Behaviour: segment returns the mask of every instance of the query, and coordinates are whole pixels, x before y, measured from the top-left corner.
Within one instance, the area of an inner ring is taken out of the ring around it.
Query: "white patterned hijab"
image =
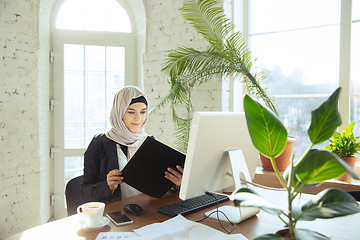
[[[105,133],[107,137],[116,142],[120,144],[128,147],[128,157],[131,157],[133,153],[139,145],[145,134],[144,126],[148,119],[148,110],[147,108],[145,121],[139,131],[135,133],[132,132],[128,129],[123,121],[123,118],[133,98],[134,99],[143,96],[147,102],[147,106],[149,106],[148,99],[144,91],[139,88],[135,86],[126,86],[117,93],[115,95],[112,109],[110,115],[110,121],[112,128]]]

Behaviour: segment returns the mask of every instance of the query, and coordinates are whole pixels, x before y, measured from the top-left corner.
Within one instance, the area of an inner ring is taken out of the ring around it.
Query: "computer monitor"
[[[235,159],[236,163],[242,172],[248,169],[251,179],[246,179],[251,181],[255,176],[255,172],[259,157],[259,153],[252,144],[248,131],[244,112],[195,112],[193,118],[190,133],[181,187],[179,197],[183,200],[201,195],[208,191],[211,192],[226,189],[230,192],[234,190],[234,177],[239,179],[238,173],[232,173],[233,167],[229,159],[227,151],[232,150],[242,150],[245,161],[240,159]]]

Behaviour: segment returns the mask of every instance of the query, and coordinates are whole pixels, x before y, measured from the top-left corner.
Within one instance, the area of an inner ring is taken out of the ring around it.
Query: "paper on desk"
[[[205,225],[188,220],[181,215],[177,216],[162,223],[157,223],[149,225],[139,229],[134,230],[134,232],[147,239],[152,240],[178,240],[193,239],[200,240],[204,239],[209,240],[220,240],[218,239],[227,240],[247,240],[243,235],[239,234],[233,235],[229,235],[214,229]]]
[[[249,240],[247,238],[240,233],[236,234],[230,235],[234,237],[236,238],[234,239],[241,240]]]
[[[95,240],[119,240],[123,239],[132,240],[147,240],[135,233],[131,232],[100,232]]]
[[[196,223],[196,226],[192,228],[188,235],[188,238],[185,238],[186,239],[208,240],[220,240],[218,239],[225,240],[246,240],[248,239],[241,234],[231,235],[226,234],[208,226],[204,225],[205,224]],[[178,238],[175,237],[174,240],[184,240],[184,238]]]
[[[134,232],[147,239],[155,240],[170,239],[171,236],[180,236],[189,232],[192,227],[195,226],[195,222],[190,221],[185,218],[181,215],[172,218],[168,220],[161,223],[156,223],[148,225],[139,229],[134,230]]]

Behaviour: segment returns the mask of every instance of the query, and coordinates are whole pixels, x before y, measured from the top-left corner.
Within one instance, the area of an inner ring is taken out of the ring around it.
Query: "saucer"
[[[110,220],[106,217],[102,217],[102,219],[99,225],[94,227],[89,227],[85,225],[85,220],[81,219],[78,222],[82,229],[88,231],[98,230],[102,228],[108,224],[109,224]]]

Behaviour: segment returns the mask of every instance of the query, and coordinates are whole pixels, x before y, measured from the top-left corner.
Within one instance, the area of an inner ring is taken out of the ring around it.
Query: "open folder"
[[[184,165],[186,155],[148,136],[123,169],[122,171],[123,181],[134,188],[152,197],[161,198],[175,184],[165,178],[165,172],[169,167],[175,170],[177,170],[176,166],[179,165],[183,167]]]

